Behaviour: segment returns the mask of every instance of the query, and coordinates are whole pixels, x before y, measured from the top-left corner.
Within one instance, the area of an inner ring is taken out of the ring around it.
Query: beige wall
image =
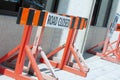
[[[107,28],[95,26],[91,26],[89,31],[86,43],[85,50],[85,51],[90,48],[104,40],[106,36]]]
[[[0,18],[0,35],[1,37],[0,42],[1,46],[0,48],[1,54],[0,52],[1,57],[3,55],[10,50],[20,43],[21,38],[22,34],[23,27],[20,27],[20,26],[16,24],[16,17],[4,16],[1,15]],[[74,0],[60,0],[60,3],[58,9],[58,13],[62,13],[71,14],[77,16],[87,17],[88,19],[92,3],[92,1],[90,0],[83,0],[85,1],[81,0],[76,0],[74,3]],[[68,35],[66,35],[68,31],[68,29],[59,29],[47,28],[46,27],[44,36],[42,42],[43,51],[44,49],[46,53],[47,53],[54,49],[58,46],[65,43],[66,37]],[[79,34],[77,38],[78,43],[76,43],[76,46],[80,49],[81,45],[82,46],[85,30],[81,31],[79,31]],[[32,41],[34,40],[34,36],[36,32],[36,28],[34,28],[33,32]],[[76,9],[75,5],[79,7]],[[84,11],[81,9],[85,8],[85,10]],[[64,7],[66,9],[61,9]],[[87,7],[86,5],[87,3]],[[49,5],[50,7],[50,4]]]
[[[20,26],[16,24],[16,17],[13,17],[0,15],[0,37],[1,35],[0,42],[0,56],[4,55],[7,52],[13,48],[20,43],[21,38],[22,34],[23,27],[20,27]],[[76,0],[76,1],[73,5],[74,0],[69,0],[69,3],[68,0],[59,0],[61,1],[58,8],[58,13],[63,13],[75,15],[86,17],[89,17],[90,10],[91,8],[90,6],[92,5],[92,1],[90,0],[83,0],[85,1]],[[43,51],[44,49],[46,53],[48,53],[52,50],[56,48],[58,46],[65,43],[66,37],[67,36],[66,34],[68,33],[68,29],[59,29],[47,28],[46,27],[44,36],[42,42]],[[86,43],[85,50],[89,48],[99,42],[103,40],[104,40],[106,32],[106,28],[102,27],[90,27],[87,40]],[[80,30],[77,38],[78,39],[76,43],[75,43],[78,49],[82,49],[81,48],[83,41],[84,35],[86,30],[82,30],[81,32]],[[31,43],[34,39],[34,36],[36,32],[36,29],[38,28],[34,28],[33,33],[32,39]],[[87,6],[85,5],[84,4],[84,3],[88,5]],[[77,9],[75,6],[77,6],[78,5]],[[61,56],[61,55],[62,54],[58,55]],[[82,9],[84,8],[85,10]],[[82,1],[82,5],[81,3]],[[66,6],[63,6],[64,5]]]
[[[20,43],[22,35],[23,29],[24,27],[17,24],[16,23],[16,19],[18,18],[9,16],[1,15],[0,16],[0,57],[1,57],[7,53],[7,52],[15,47]],[[43,39],[42,38],[42,43],[41,47],[42,46],[44,51],[47,53],[48,53],[52,50],[56,48],[59,44],[61,37],[60,39],[61,34],[61,30],[60,29],[46,28],[44,32]],[[34,27],[32,33],[31,41],[30,44],[32,44],[33,43],[37,28],[38,27]]]

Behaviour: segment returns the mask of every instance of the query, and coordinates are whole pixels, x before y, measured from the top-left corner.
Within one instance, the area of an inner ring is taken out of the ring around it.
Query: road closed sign
[[[45,26],[57,28],[65,28],[69,27],[70,21],[71,19],[68,17],[55,14],[51,13],[49,13],[47,17]]]
[[[61,15],[58,14],[52,13],[46,11],[42,11],[29,8],[20,8],[17,20],[17,24],[25,25],[40,26],[46,27],[59,28],[69,28],[78,29],[82,29],[86,28],[88,19],[86,18],[75,16],[68,16],[70,17]]]
[[[113,34],[114,31],[116,30],[118,21],[120,16],[118,13],[117,13],[114,19],[112,24],[111,25],[109,29],[109,32],[108,37],[110,37],[111,38]]]

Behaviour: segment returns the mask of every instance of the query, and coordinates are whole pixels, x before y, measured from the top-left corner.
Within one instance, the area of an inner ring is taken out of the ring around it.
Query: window
[[[41,5],[43,9],[44,7],[45,9],[47,0],[0,0],[0,14],[10,15],[14,16],[18,16],[17,15],[19,8],[20,7],[22,6],[27,7],[31,7],[31,4],[34,8],[38,9],[41,9]],[[24,3],[24,4],[23,5],[23,3]]]
[[[95,26],[97,21],[99,10],[100,12],[100,8],[102,0],[96,0],[96,1],[94,9],[92,18],[91,25]]]
[[[92,26],[107,27],[108,21],[109,19],[112,6],[113,0],[96,0],[95,8],[94,9],[91,23]]]
[[[23,7],[25,7],[29,8],[30,7],[41,10],[45,9],[47,1],[48,0],[24,0],[22,4]]]
[[[53,12],[57,12],[59,1],[60,0],[53,0],[51,11]]]
[[[0,14],[11,15],[16,16],[17,14],[18,9],[19,7],[19,3],[18,5],[19,1],[17,0],[0,0]]]
[[[105,15],[103,26],[107,26],[107,24],[109,19],[112,6],[113,0],[109,0],[108,2],[107,9]]]

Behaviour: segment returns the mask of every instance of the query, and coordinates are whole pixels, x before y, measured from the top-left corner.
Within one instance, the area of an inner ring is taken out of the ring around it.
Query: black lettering
[[[60,18],[58,22],[58,26],[66,27],[70,26],[69,25],[70,20],[69,19],[61,18]]]
[[[58,20],[58,17],[49,15],[48,19],[47,24],[52,25],[56,25]]]
[[[62,26],[61,25],[62,18],[59,18],[58,25],[58,26]]]
[[[57,24],[58,18],[59,17],[53,17],[52,24],[55,25]]]
[[[48,18],[47,24],[51,24],[51,20],[52,16],[50,14]]]

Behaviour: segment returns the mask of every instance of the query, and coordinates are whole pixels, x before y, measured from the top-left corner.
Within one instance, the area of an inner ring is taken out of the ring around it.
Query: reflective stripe
[[[20,24],[24,24],[23,25],[27,24],[28,17],[29,11],[29,9],[27,8],[23,8],[22,13],[21,19],[20,20]]]
[[[20,8],[18,15],[17,22],[17,24],[27,25],[38,26],[44,26],[45,27],[47,19],[49,13],[47,12],[42,12],[42,11],[29,8]],[[63,14],[62,16],[70,17],[71,19],[69,26],[68,25],[69,28],[80,29],[86,28],[87,24],[87,21],[89,21],[85,18],[72,16]]]
[[[81,20],[80,28],[78,29],[83,29],[85,20],[83,17]]]
[[[71,26],[70,27],[70,28],[74,28],[74,24],[75,24],[76,17],[73,17]]]
[[[75,24],[74,25],[74,29],[77,29],[78,21],[79,21],[79,17],[76,17]]]
[[[81,28],[80,27],[81,21],[81,17],[79,17],[78,26],[77,24],[77,29]]]
[[[87,23],[88,19],[85,19],[84,26],[83,28],[86,28],[87,27]]]
[[[32,25],[37,26],[38,26],[39,19],[41,11],[40,10],[36,10],[34,14],[34,16],[33,20]]]
[[[39,19],[38,26],[42,26],[43,20],[44,20],[45,12],[41,12]]]
[[[44,18],[43,22],[42,27],[45,27],[46,22],[48,14],[48,13],[47,11],[44,15],[43,20]]]
[[[34,14],[35,10],[31,10],[31,8],[28,15],[28,19],[26,24],[28,25],[32,25]]]

